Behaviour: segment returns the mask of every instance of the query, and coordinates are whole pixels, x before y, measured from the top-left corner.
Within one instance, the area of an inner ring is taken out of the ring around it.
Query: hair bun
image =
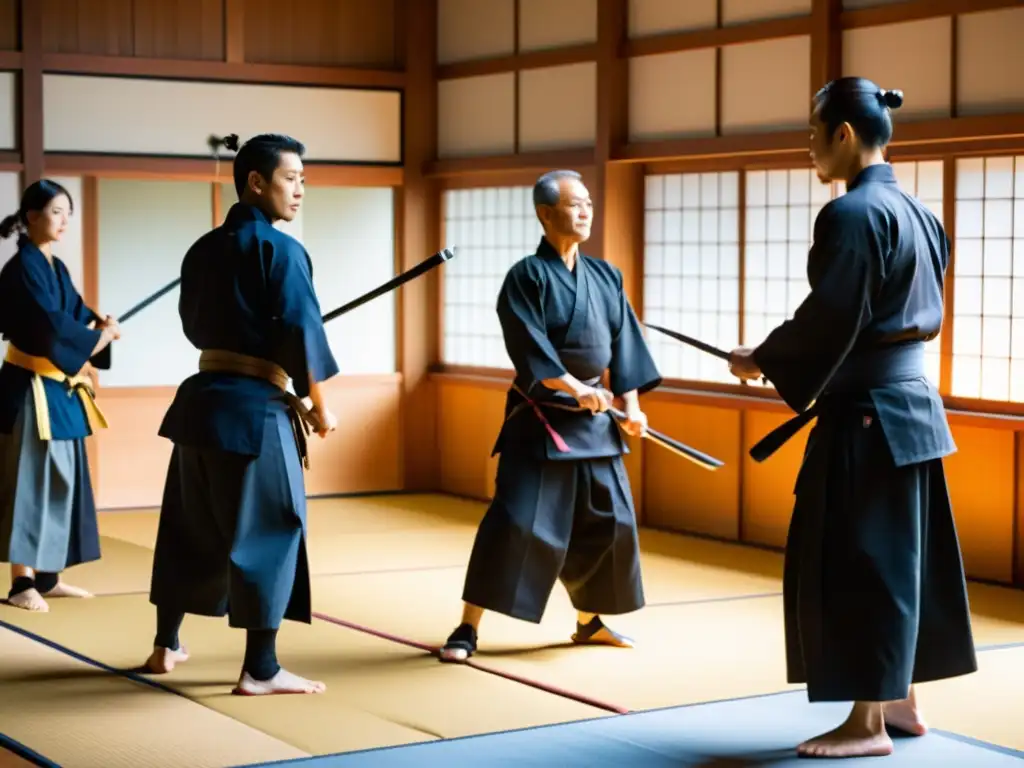
[[[239,148],[239,138],[237,134],[229,134],[224,137],[223,142],[224,147],[230,151],[237,152]]]
[[[11,236],[19,228],[20,218],[19,214],[15,213],[0,220],[0,239],[5,239]]]
[[[897,109],[901,107],[904,100],[902,90],[882,90],[880,96],[883,103],[890,109]]]

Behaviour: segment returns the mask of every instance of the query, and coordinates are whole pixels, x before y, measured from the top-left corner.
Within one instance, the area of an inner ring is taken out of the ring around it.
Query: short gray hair
[[[560,197],[560,180],[565,179],[582,180],[581,174],[571,170],[554,170],[546,173],[539,177],[533,188],[533,202],[535,207],[543,205],[553,206],[558,204]]]

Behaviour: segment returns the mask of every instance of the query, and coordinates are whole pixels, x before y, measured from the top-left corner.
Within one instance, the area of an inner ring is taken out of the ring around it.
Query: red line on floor
[[[604,702],[579,693],[567,690],[538,681],[494,668],[470,659],[464,665],[493,675],[555,695],[617,714],[627,714],[631,711],[620,706]],[[439,653],[439,648],[394,635],[318,612],[313,612],[312,617],[340,626],[430,653],[436,657]]]

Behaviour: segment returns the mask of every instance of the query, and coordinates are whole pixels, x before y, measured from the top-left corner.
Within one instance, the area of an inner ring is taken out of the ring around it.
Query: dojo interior
[[[486,615],[478,654],[469,665],[441,665],[433,654],[459,620],[462,579],[477,524],[493,491],[496,459],[490,456],[511,375],[493,306],[504,272],[540,240],[529,192],[539,173],[560,167],[580,170],[595,202],[595,227],[583,251],[616,264],[638,316],[726,348],[755,343],[793,311],[808,291],[804,270],[814,216],[843,186],[818,184],[809,167],[807,122],[811,94],[833,77],[855,74],[906,92],[889,155],[902,185],[939,215],[953,244],[942,332],[929,346],[929,374],[944,397],[958,449],[945,463],[970,589],[979,672],[920,687],[931,734],[898,741],[888,765],[996,766],[1021,760],[1024,655],[1024,19],[1021,0],[62,0],[0,0],[0,216],[15,211],[23,184],[46,175],[72,190],[76,210],[59,254],[90,306],[116,316],[176,277],[187,246],[222,219],[234,200],[230,154],[212,157],[207,136],[285,131],[307,143],[307,191],[300,217],[284,228],[308,247],[323,310],[341,305],[451,245],[456,259],[327,325],[342,373],[326,386],[340,429],[310,446],[308,539],[315,617],[311,626],[285,624],[277,644],[282,665],[328,684],[324,696],[232,697],[245,638],[225,621],[187,617],[181,634],[192,659],[161,679],[135,674],[151,647],[155,617],[147,598],[157,516],[171,445],[156,432],[178,383],[196,370],[197,353],[181,335],[175,291],[126,322],[97,394],[111,427],[87,441],[104,557],[67,573],[67,580],[96,593],[92,600],[54,600],[47,615],[0,605],[0,766],[100,767],[614,765],[790,765],[796,744],[841,722],[847,705],[808,705],[803,687],[786,684],[781,586],[783,548],[806,430],[765,463],[751,461],[747,450],[790,413],[768,385],[738,386],[721,361],[652,334],[647,337],[666,381],[641,401],[653,427],[726,462],[711,473],[647,441],[631,440],[627,465],[641,530],[647,607],[614,623],[639,642],[635,650],[569,647],[576,617],[558,586],[540,626]]]

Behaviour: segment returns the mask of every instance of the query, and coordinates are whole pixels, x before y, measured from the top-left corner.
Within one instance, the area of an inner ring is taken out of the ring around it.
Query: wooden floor
[[[463,573],[483,505],[438,495],[311,500],[309,548],[316,618],[311,626],[286,624],[277,642],[281,662],[296,672],[328,683],[326,695],[250,699],[229,695],[242,658],[244,633],[227,628],[226,621],[187,617],[181,636],[193,658],[165,678],[144,678],[131,671],[148,655],[154,631],[154,612],[146,597],[158,516],[151,510],[102,514],[103,560],[71,571],[67,579],[96,592],[95,599],[54,601],[49,614],[32,614],[0,604],[0,730],[15,751],[18,743],[35,753],[34,764],[73,766],[235,766],[405,745],[607,717],[625,713],[800,689],[785,683],[781,598],[781,557],[769,552],[651,531],[641,534],[647,608],[617,620],[615,626],[638,640],[636,650],[570,647],[575,615],[561,589],[556,589],[540,626],[488,614],[481,627],[481,649],[472,666],[441,665],[431,653],[458,622]],[[1024,700],[1024,592],[972,584],[971,595],[981,670],[969,677],[922,686],[920,693],[933,727],[1005,747],[1024,750],[1019,718]]]

